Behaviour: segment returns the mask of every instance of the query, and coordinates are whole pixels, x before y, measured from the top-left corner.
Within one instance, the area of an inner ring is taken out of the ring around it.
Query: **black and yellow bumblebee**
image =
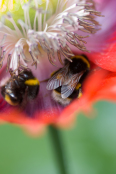
[[[26,68],[24,69],[17,75],[14,73],[12,74],[11,78],[7,81],[5,85],[1,87],[1,93],[5,100],[5,101],[11,105],[15,106],[16,105],[20,105],[23,101],[25,98],[26,96],[28,100],[29,99],[35,99],[37,97],[39,90],[39,82],[37,78],[35,78],[30,69]]]
[[[52,95],[53,99],[62,105],[68,105],[72,100],[76,98],[80,98],[82,95],[82,85],[83,81],[87,75],[90,69],[90,64],[87,57],[84,55],[76,55],[70,59],[72,59],[72,62],[71,62],[66,59],[64,61],[64,66],[65,67],[61,68],[55,72],[54,71],[51,75],[51,77],[48,81],[47,86],[46,88],[49,90],[53,90],[52,93]]]

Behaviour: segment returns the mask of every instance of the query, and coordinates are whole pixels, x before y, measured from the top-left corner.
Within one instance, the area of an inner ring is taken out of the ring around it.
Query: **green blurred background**
[[[61,130],[61,133],[66,155],[67,167],[69,171],[69,174],[116,174],[116,113],[116,104],[112,103],[104,102],[100,102],[94,105],[97,112],[97,117],[90,119],[86,117],[81,114],[78,116],[77,121],[75,125],[72,129],[68,130]],[[48,131],[42,136],[37,138],[33,138],[26,135],[22,130],[15,126],[11,125],[1,125],[0,128],[0,174],[49,174],[47,173],[54,174],[60,174],[57,162],[55,158],[54,150],[51,141],[49,131]]]

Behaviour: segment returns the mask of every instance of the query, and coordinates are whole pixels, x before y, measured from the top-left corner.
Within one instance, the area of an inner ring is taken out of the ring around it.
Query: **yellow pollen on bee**
[[[62,76],[61,74],[58,74],[57,77],[58,80],[60,80]]]
[[[11,105],[15,106],[16,105],[19,103],[13,103],[8,95],[6,93],[5,97],[5,101]]]
[[[75,89],[78,90],[79,90],[78,98],[82,97],[82,93],[81,89],[78,89],[81,87],[81,83],[78,83]]]
[[[75,89],[77,90],[81,87],[81,83],[78,83]]]
[[[82,97],[82,92],[79,92],[78,98]]]
[[[36,79],[29,79],[25,81],[25,85],[33,86],[34,85],[39,85],[39,83],[38,79],[34,78]]]

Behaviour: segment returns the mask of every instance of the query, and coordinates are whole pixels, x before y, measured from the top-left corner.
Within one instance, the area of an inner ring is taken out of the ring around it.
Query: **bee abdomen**
[[[32,99],[36,98],[37,95],[39,90],[39,83],[38,79],[34,78],[33,79],[29,79],[25,81],[25,84],[28,89],[27,90],[27,94],[28,98]]]
[[[17,90],[19,91],[13,89],[7,90],[7,87],[6,89],[4,85],[1,89],[1,93],[7,103],[9,103],[9,104],[14,106],[20,104],[21,103],[23,99],[23,95],[21,94],[24,93],[20,90],[21,91]]]

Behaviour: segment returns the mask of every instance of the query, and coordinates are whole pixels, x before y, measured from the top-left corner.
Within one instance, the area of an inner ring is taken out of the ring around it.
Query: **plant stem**
[[[55,153],[56,158],[58,163],[60,172],[58,173],[63,174],[68,174],[67,169],[68,167],[66,165],[66,157],[64,155],[65,152],[63,147],[61,134],[60,133],[58,129],[52,126],[49,127],[49,131],[51,138],[52,142]]]

